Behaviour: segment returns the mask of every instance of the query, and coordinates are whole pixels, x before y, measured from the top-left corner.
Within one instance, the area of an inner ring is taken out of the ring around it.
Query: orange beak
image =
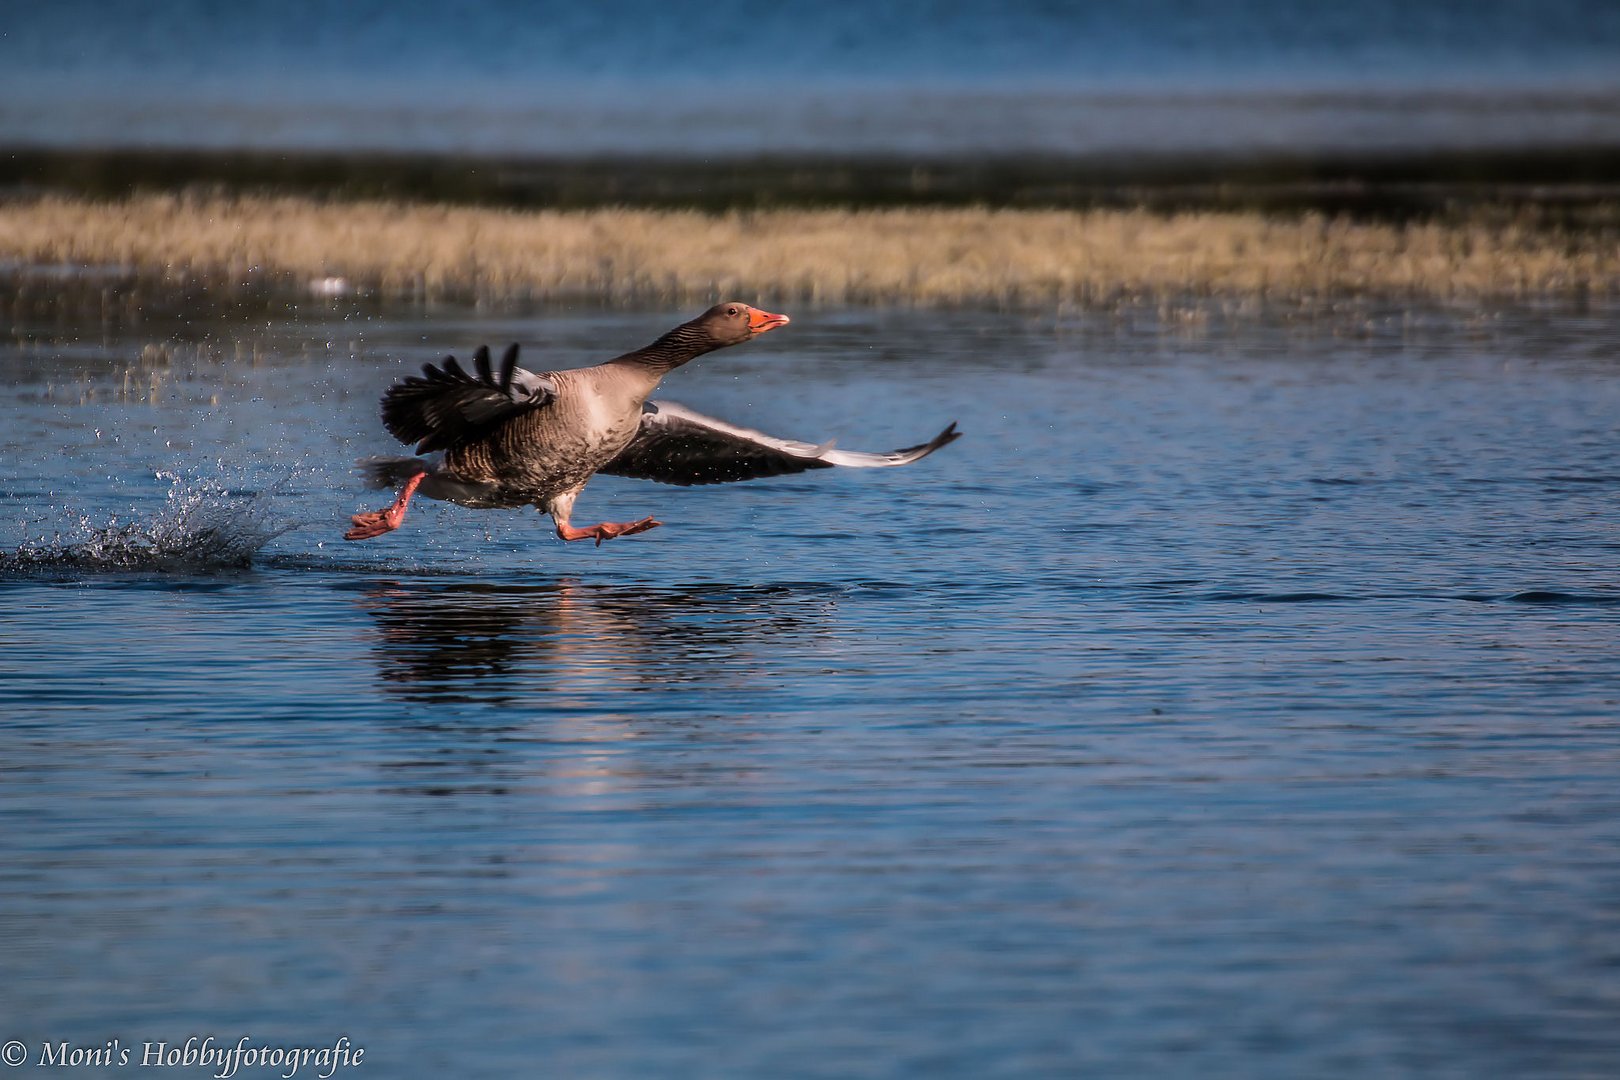
[[[781,314],[773,314],[759,309],[749,308],[749,325],[752,332],[757,335],[787,324],[791,321],[788,316]]]

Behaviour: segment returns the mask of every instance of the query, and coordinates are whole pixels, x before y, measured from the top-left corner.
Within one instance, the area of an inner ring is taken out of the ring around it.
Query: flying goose
[[[386,430],[424,456],[371,458],[359,464],[373,487],[402,486],[390,507],[354,515],[345,540],[367,540],[400,527],[413,494],[479,509],[533,506],[550,515],[560,539],[601,541],[646,531],[662,524],[650,516],[631,522],[606,522],[582,528],[570,524],[572,504],[591,477],[600,472],[684,486],[731,482],[833,467],[892,467],[913,463],[959,437],[954,422],[927,443],[887,453],[863,453],[775,437],[700,414],[676,403],[647,401],[665,374],[707,352],[744,342],[790,322],[789,317],[726,301],[666,333],[651,344],[596,366],[536,374],[517,367],[518,345],[509,345],[497,369],[486,346],[476,351],[470,373],[452,356],[391,387],[382,398],[381,413]]]

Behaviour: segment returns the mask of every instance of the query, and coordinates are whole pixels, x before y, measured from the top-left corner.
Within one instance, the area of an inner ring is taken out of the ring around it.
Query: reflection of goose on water
[[[584,705],[621,691],[691,682],[707,684],[759,676],[758,650],[767,643],[822,633],[840,590],[820,585],[753,586],[695,585],[663,589],[580,584],[566,580],[547,584],[494,584],[479,582],[390,582],[368,591],[361,601],[376,624],[378,673],[385,688],[418,700],[538,701],[533,688],[545,685],[548,703]]]
[[[388,431],[404,442],[417,442],[417,455],[442,450],[441,456],[376,458],[361,464],[374,487],[403,486],[391,506],[355,515],[347,540],[369,539],[399,527],[414,493],[479,509],[534,506],[552,517],[560,539],[604,541],[659,526],[653,518],[579,528],[569,524],[573,502],[593,474],[602,472],[685,486],[746,480],[838,466],[861,468],[901,466],[914,462],[958,437],[953,423],[928,443],[884,454],[862,453],[778,438],[704,416],[674,403],[646,401],[664,375],[704,353],[743,342],[789,322],[789,318],[732,302],[719,304],[647,346],[593,367],[535,374],[517,367],[517,345],[509,347],[497,372],[485,347],[475,353],[475,372],[465,372],[453,356],[392,387],[382,400],[382,418]]]

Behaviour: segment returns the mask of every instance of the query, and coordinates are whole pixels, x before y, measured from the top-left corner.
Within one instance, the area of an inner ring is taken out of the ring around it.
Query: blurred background
[[[1221,4],[1160,0],[1128,5],[1011,0],[1001,3],[607,3],[252,3],[71,1],[7,7],[0,51],[0,180],[117,191],[134,184],[218,180],[517,202],[810,200],[1051,202],[1094,201],[1110,183],[1606,183],[1620,177],[1620,7],[1600,0],[1370,0],[1354,4],[1257,0]],[[671,166],[654,178],[631,166],[651,158]]]

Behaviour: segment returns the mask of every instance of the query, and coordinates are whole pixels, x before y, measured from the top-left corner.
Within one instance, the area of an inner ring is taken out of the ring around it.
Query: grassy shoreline
[[[1044,210],[962,208],[698,210],[516,210],[386,201],[335,202],[305,197],[139,195],[114,201],[48,195],[0,202],[0,258],[21,292],[67,291],[89,281],[137,281],[154,290],[273,290],[370,295],[386,300],[516,302],[556,299],[689,303],[725,295],[819,303],[1103,307],[1155,298],[1198,297],[1306,304],[1349,297],[1416,302],[1475,303],[1620,295],[1620,208],[1605,203],[1577,224],[1542,219],[1533,207],[1479,206],[1437,220],[1397,223],[1226,209],[1168,213],[1116,209]]]

